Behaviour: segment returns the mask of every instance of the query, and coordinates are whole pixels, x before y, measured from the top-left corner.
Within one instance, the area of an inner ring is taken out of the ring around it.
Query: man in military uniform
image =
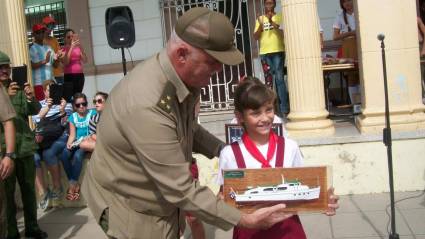
[[[3,126],[4,132],[4,137],[6,145],[6,151],[2,152],[0,146],[0,238],[6,238],[6,229],[7,225],[5,220],[6,216],[5,212],[6,208],[6,201],[4,187],[4,181],[13,171],[14,166],[13,159],[15,147],[15,130],[13,122],[13,118],[16,117],[16,113],[12,105],[5,89],[0,82],[0,120]],[[10,73],[10,58],[4,53],[0,51],[0,79],[9,79]],[[2,137],[0,131],[0,139]]]
[[[218,155],[222,142],[209,133],[194,121],[194,108],[200,93],[200,88],[207,85],[211,76],[222,69],[222,64],[237,65],[243,61],[243,56],[234,46],[234,29],[227,17],[220,13],[213,12],[205,8],[193,8],[178,19],[173,33],[165,49],[136,67],[112,90],[99,124],[98,140],[85,176],[83,187],[83,193],[94,216],[108,236],[115,238],[178,238],[184,222],[184,210],[204,221],[227,230],[237,225],[250,228],[266,228],[288,217],[282,210],[284,205],[261,209],[251,214],[245,214],[226,204],[215,196],[211,190],[192,180],[189,169],[192,159],[192,150],[203,154],[210,158]]]
[[[24,212],[25,236],[38,239],[47,238],[47,233],[40,229],[37,222],[36,194],[34,185],[35,181],[35,167],[33,158],[36,147],[34,135],[28,124],[28,116],[33,115],[38,113],[41,107],[37,100],[34,97],[34,93],[30,85],[26,83],[24,89],[20,89],[16,82],[10,81],[10,65],[8,71],[3,71],[4,74],[0,78],[2,86],[6,89],[17,116],[13,119],[16,130],[16,154],[9,155],[14,161],[15,165],[15,169],[9,177],[5,181],[6,208],[7,228],[7,239],[21,238],[17,226],[15,196],[16,181],[18,181],[21,190]],[[3,151],[6,146],[4,140],[0,140]]]

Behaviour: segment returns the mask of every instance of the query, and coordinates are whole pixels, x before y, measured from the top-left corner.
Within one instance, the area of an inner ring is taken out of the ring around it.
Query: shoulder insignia
[[[162,94],[158,101],[157,106],[163,110],[168,113],[171,113],[171,109],[172,101],[174,100],[175,94],[176,94],[174,85],[170,82],[168,81],[165,86]]]

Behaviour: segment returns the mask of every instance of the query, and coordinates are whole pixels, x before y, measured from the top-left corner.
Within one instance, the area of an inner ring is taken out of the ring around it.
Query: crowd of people
[[[0,88],[2,130],[5,134],[2,144],[2,149],[6,152],[2,157],[0,165],[0,238],[20,238],[17,223],[17,206],[15,200],[15,187],[17,182],[20,188],[24,214],[25,230],[25,236],[33,238],[47,238],[48,234],[39,228],[37,221],[37,208],[45,209],[49,207],[62,205],[62,200],[76,201],[80,199],[79,188],[80,174],[86,153],[93,151],[96,139],[96,127],[108,95],[107,93],[97,92],[93,99],[94,109],[89,109],[86,95],[82,93],[84,86],[83,64],[87,59],[77,34],[71,29],[67,29],[64,34],[65,46],[60,46],[57,39],[51,34],[56,24],[51,15],[44,17],[42,22],[32,26],[33,41],[29,50],[30,54],[32,77],[32,84],[26,83],[22,86],[11,74],[11,62],[9,56],[0,51]],[[68,179],[68,183],[63,185],[61,181],[61,168],[62,166]],[[51,186],[46,183],[45,167],[51,176]],[[31,128],[27,117],[31,117],[35,127]],[[70,90],[67,94],[73,97],[66,97],[66,90],[65,83]],[[64,186],[68,187],[63,200]]]

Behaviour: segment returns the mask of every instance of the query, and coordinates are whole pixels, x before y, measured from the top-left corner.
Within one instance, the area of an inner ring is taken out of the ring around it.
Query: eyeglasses
[[[74,105],[78,108],[83,107],[87,107],[87,102],[82,102],[84,103],[77,103]]]
[[[100,104],[104,103],[104,100],[102,99],[93,99],[93,104],[97,104],[96,103]]]
[[[9,64],[2,64],[4,65],[0,65],[0,70],[10,70],[11,68]]]

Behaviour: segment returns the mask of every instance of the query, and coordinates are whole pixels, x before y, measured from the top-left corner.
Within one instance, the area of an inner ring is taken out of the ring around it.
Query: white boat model
[[[282,184],[277,185],[273,186],[259,187],[251,188],[247,190],[242,194],[237,194],[231,189],[230,197],[236,200],[234,201],[241,203],[245,202],[278,201],[310,200],[318,199],[320,194],[320,186],[312,188],[306,185],[302,185],[300,181],[297,180],[288,182],[285,183],[282,176]]]

